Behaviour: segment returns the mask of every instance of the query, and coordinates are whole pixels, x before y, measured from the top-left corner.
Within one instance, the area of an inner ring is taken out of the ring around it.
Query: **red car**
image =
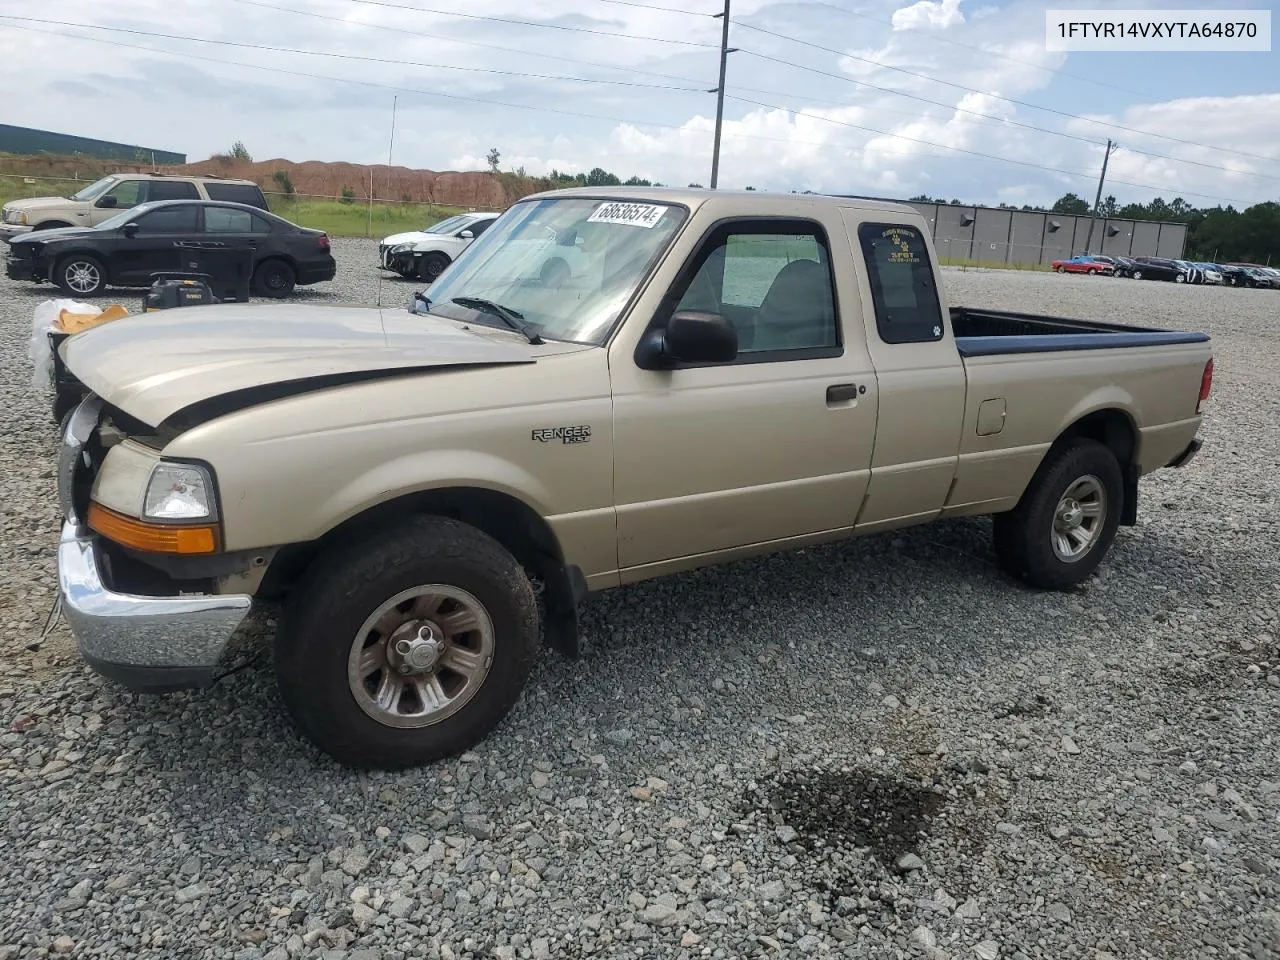
[[[1095,259],[1089,256],[1079,256],[1064,260],[1054,260],[1050,265],[1057,273],[1078,273],[1112,275],[1115,269],[1113,264]]]

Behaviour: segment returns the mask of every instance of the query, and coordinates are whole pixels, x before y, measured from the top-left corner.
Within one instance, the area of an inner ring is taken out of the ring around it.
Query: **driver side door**
[[[833,256],[832,243],[848,243],[839,221],[787,218],[727,220],[711,226],[676,278],[651,326],[661,326],[675,310],[708,310],[727,318],[739,333],[739,356],[726,363],[677,364],[674,369],[641,369],[626,342],[615,342],[610,360],[615,416],[615,492],[619,566],[623,583],[733,557],[841,536],[850,530],[867,484],[876,424],[875,378],[864,338],[848,334],[840,317],[859,318],[860,304],[847,246]]]
[[[146,191],[147,181],[139,179],[124,179],[117,183],[109,190],[95,201],[90,209],[88,221],[92,227],[114,216],[121,211],[134,207],[146,201]]]
[[[113,282],[124,286],[150,286],[153,274],[159,272],[179,272],[185,270],[187,255],[194,252],[184,245],[200,239],[201,222],[199,205],[182,204],[147,211],[132,221],[139,228],[133,236],[125,235],[123,227],[113,242],[114,250],[108,257],[108,270]]]

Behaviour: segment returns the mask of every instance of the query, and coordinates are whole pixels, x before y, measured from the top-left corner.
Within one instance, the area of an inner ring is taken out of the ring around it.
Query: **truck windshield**
[[[451,267],[426,291],[431,313],[476,322],[496,322],[482,313],[455,300],[486,300],[518,315],[543,338],[600,345],[657,258],[664,251],[687,216],[687,209],[672,204],[576,198],[527,200],[516,204],[461,254]]]
[[[97,181],[68,198],[73,201],[87,202],[95,199],[116,183],[118,178],[114,176],[108,176]]]

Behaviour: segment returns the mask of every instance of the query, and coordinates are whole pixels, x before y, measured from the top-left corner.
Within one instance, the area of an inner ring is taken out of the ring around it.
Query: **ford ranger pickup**
[[[1007,574],[1037,589],[1068,590],[1092,575],[1121,527],[1136,523],[1140,477],[1191,461],[1214,369],[1208,335],[948,305],[927,222],[903,204],[749,192],[583,187],[520,200],[408,304],[392,307],[224,304],[127,317],[71,336],[58,349],[67,368],[90,392],[64,424],[58,475],[62,528],[58,556],[61,607],[90,666],[132,690],[158,692],[205,686],[220,673],[255,606],[280,601],[283,609],[272,652],[284,706],[303,735],[344,765],[410,768],[471,747],[491,732],[518,699],[540,646],[577,653],[579,605],[589,593],[743,557],[963,516],[992,515],[994,553]]]

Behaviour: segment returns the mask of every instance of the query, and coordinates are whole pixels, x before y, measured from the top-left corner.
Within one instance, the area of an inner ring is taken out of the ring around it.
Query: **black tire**
[[[59,433],[60,437],[64,432],[67,420],[83,399],[83,395],[78,393],[74,394],[64,391],[57,391],[51,405],[53,420],[60,424]]]
[[[1056,269],[1056,273],[1062,274],[1066,273],[1066,268],[1062,266],[1058,266]]]
[[[435,252],[426,255],[421,260],[418,267],[418,277],[422,282],[433,283],[452,262],[449,257],[442,253]]]
[[[1186,283],[1187,279],[1185,275],[1181,273],[1175,275],[1174,282],[1177,283]]]
[[[521,694],[539,647],[539,624],[535,593],[523,568],[494,538],[464,523],[440,517],[417,517],[400,521],[323,557],[288,599],[274,647],[275,673],[284,704],[299,730],[320,749],[339,762],[354,767],[389,770],[413,768],[474,747],[506,716]],[[362,708],[348,679],[348,660],[367,618],[402,592],[426,584],[441,584],[466,592],[479,602],[492,625],[492,654],[478,688],[457,711],[427,726],[399,727],[380,722]]]
[[[51,280],[65,293],[71,297],[93,297],[103,292],[107,285],[107,273],[105,267],[99,259],[87,254],[71,254],[60,259],[54,267]]]
[[[1103,559],[1115,536],[1124,507],[1124,484],[1120,465],[1111,449],[1096,441],[1080,439],[1051,453],[1038,470],[1014,510],[993,517],[993,536],[996,555],[1004,571],[1039,589],[1066,590],[1076,586],[1091,576]],[[1064,560],[1055,548],[1055,522],[1064,497],[1078,483],[1085,483],[1087,478],[1097,479],[1104,495],[1097,533],[1091,544],[1075,560]]]
[[[277,258],[262,261],[255,270],[253,277],[254,290],[259,296],[281,299],[290,295],[296,287],[296,273],[290,264]]]
[[[1143,279],[1143,272],[1140,270],[1135,270],[1131,275],[1133,279],[1139,280]]]

